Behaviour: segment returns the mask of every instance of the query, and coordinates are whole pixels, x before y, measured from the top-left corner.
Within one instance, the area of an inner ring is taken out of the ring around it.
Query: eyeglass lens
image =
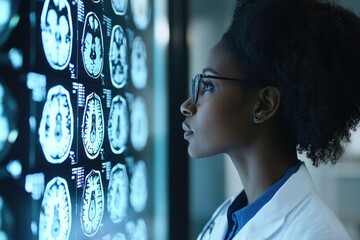
[[[196,103],[198,99],[199,87],[199,82],[201,78],[201,76],[202,75],[198,74],[193,78],[192,83],[192,100],[193,104],[197,104]]]

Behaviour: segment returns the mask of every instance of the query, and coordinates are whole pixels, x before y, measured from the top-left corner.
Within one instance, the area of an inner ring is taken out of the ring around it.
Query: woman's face
[[[183,123],[184,137],[189,143],[188,151],[190,156],[194,158],[198,158],[205,157],[221,153],[228,153],[244,149],[251,139],[251,133],[254,125],[253,118],[255,107],[256,91],[239,82],[219,79],[203,78],[199,85],[199,96],[196,104],[192,103],[191,97],[186,100],[181,106],[181,113],[187,117]],[[203,74],[234,78],[243,78],[238,66],[225,46],[225,42],[220,42],[211,49],[205,68],[203,70]]]

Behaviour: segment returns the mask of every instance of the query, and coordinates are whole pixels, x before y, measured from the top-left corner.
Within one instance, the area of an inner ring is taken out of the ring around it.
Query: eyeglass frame
[[[263,83],[259,83],[246,79],[234,78],[219,76],[217,75],[213,75],[201,74],[200,73],[195,75],[191,82],[191,97],[192,103],[195,105],[197,103],[199,96],[199,85],[200,81],[204,78],[208,78],[225,80],[237,82],[256,86],[265,87],[265,84]]]

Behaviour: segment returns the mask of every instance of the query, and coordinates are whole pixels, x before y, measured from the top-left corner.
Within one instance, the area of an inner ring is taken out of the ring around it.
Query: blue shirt
[[[228,222],[228,229],[225,240],[231,240],[242,228],[275,194],[281,187],[290,177],[292,175],[297,172],[302,163],[300,160],[297,164],[289,168],[283,176],[272,186],[268,190],[252,203],[248,205],[247,197],[245,191],[242,191],[236,198],[230,206],[229,206],[227,214]]]

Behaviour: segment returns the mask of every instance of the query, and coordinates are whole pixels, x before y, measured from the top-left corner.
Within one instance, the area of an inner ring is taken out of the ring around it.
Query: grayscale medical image
[[[108,187],[107,202],[107,210],[110,218],[113,223],[118,223],[122,221],[126,215],[128,207],[129,197],[129,183],[127,171],[125,165],[118,163],[112,168]]]
[[[115,13],[115,14],[120,15],[125,15],[128,7],[128,0],[111,0],[112,7]]]
[[[97,15],[93,12],[89,12],[86,16],[84,26],[82,38],[81,50],[84,67],[88,75],[93,78],[98,78],[101,74],[103,68],[104,62],[104,51],[103,34],[102,30],[101,23]]]
[[[84,234],[89,237],[91,237],[95,235],[99,229],[103,217],[104,209],[104,194],[100,171],[95,170],[91,170],[91,171],[86,177],[83,189],[81,213],[81,218],[80,220]]]
[[[129,240],[146,240],[148,239],[148,235],[147,228],[145,221],[143,219],[139,219],[135,222],[137,223],[131,222],[130,221],[127,225],[128,230],[129,228],[130,236]]]
[[[148,74],[147,61],[147,51],[145,43],[140,36],[138,36],[134,39],[133,43],[131,55],[131,77],[133,84],[137,89],[144,89],[147,83]]]
[[[71,204],[70,196],[66,180],[60,177],[54,177],[46,186],[42,202],[40,215],[39,222],[39,240],[57,239],[68,240],[70,235],[71,225],[72,221]]]
[[[43,111],[38,131],[39,135],[39,140],[44,154],[48,162],[55,164],[63,163],[69,155],[73,139],[74,131],[74,119],[72,106],[69,93],[62,85],[58,85],[49,89]]]
[[[136,27],[140,30],[145,30],[148,26],[150,21],[151,13],[151,8],[149,0],[131,0],[131,8],[133,19],[134,22]]]
[[[86,102],[83,116],[82,129],[82,139],[86,155],[89,159],[93,159],[98,156],[103,143],[104,137],[104,118],[102,105],[100,97],[94,92],[86,97]]]
[[[111,81],[115,88],[119,88],[123,87],[126,83],[128,78],[128,67],[129,69],[128,60],[128,46],[126,37],[123,28],[119,25],[115,25],[112,30],[110,45],[109,54],[109,61],[110,73]]]
[[[167,101],[167,89],[163,88],[166,69],[163,65],[165,61],[165,35],[155,36],[155,29],[163,32],[168,17],[162,13],[152,19],[152,9],[164,7],[164,2],[145,0],[0,0],[0,240],[142,240],[151,239],[162,240],[168,238],[159,236],[157,226],[160,221],[166,220],[158,210],[158,206],[169,208],[165,190],[166,180],[166,149],[162,141],[166,141],[167,135],[162,108],[152,108],[162,102]]]
[[[133,173],[130,180],[130,203],[133,208],[135,212],[141,212],[145,209],[147,201],[148,194],[147,173],[145,162],[142,160],[140,160],[136,162],[136,163],[133,170],[132,171]]]
[[[108,122],[108,135],[111,151],[116,154],[120,154],[126,149],[126,145],[128,140],[129,130],[129,119],[126,100],[118,94],[112,99],[111,104],[110,112]]]
[[[66,68],[69,64],[72,52],[73,42],[73,38],[72,19],[70,5],[67,0],[45,0],[41,15],[41,32],[43,47],[44,52],[47,60],[51,67],[56,70],[62,70]]]
[[[139,96],[138,96],[134,98],[131,104],[131,112],[130,121],[131,125],[130,136],[132,145],[135,150],[140,151],[144,149],[147,143],[148,136],[149,132],[148,127],[148,116],[146,103],[143,97]]]

